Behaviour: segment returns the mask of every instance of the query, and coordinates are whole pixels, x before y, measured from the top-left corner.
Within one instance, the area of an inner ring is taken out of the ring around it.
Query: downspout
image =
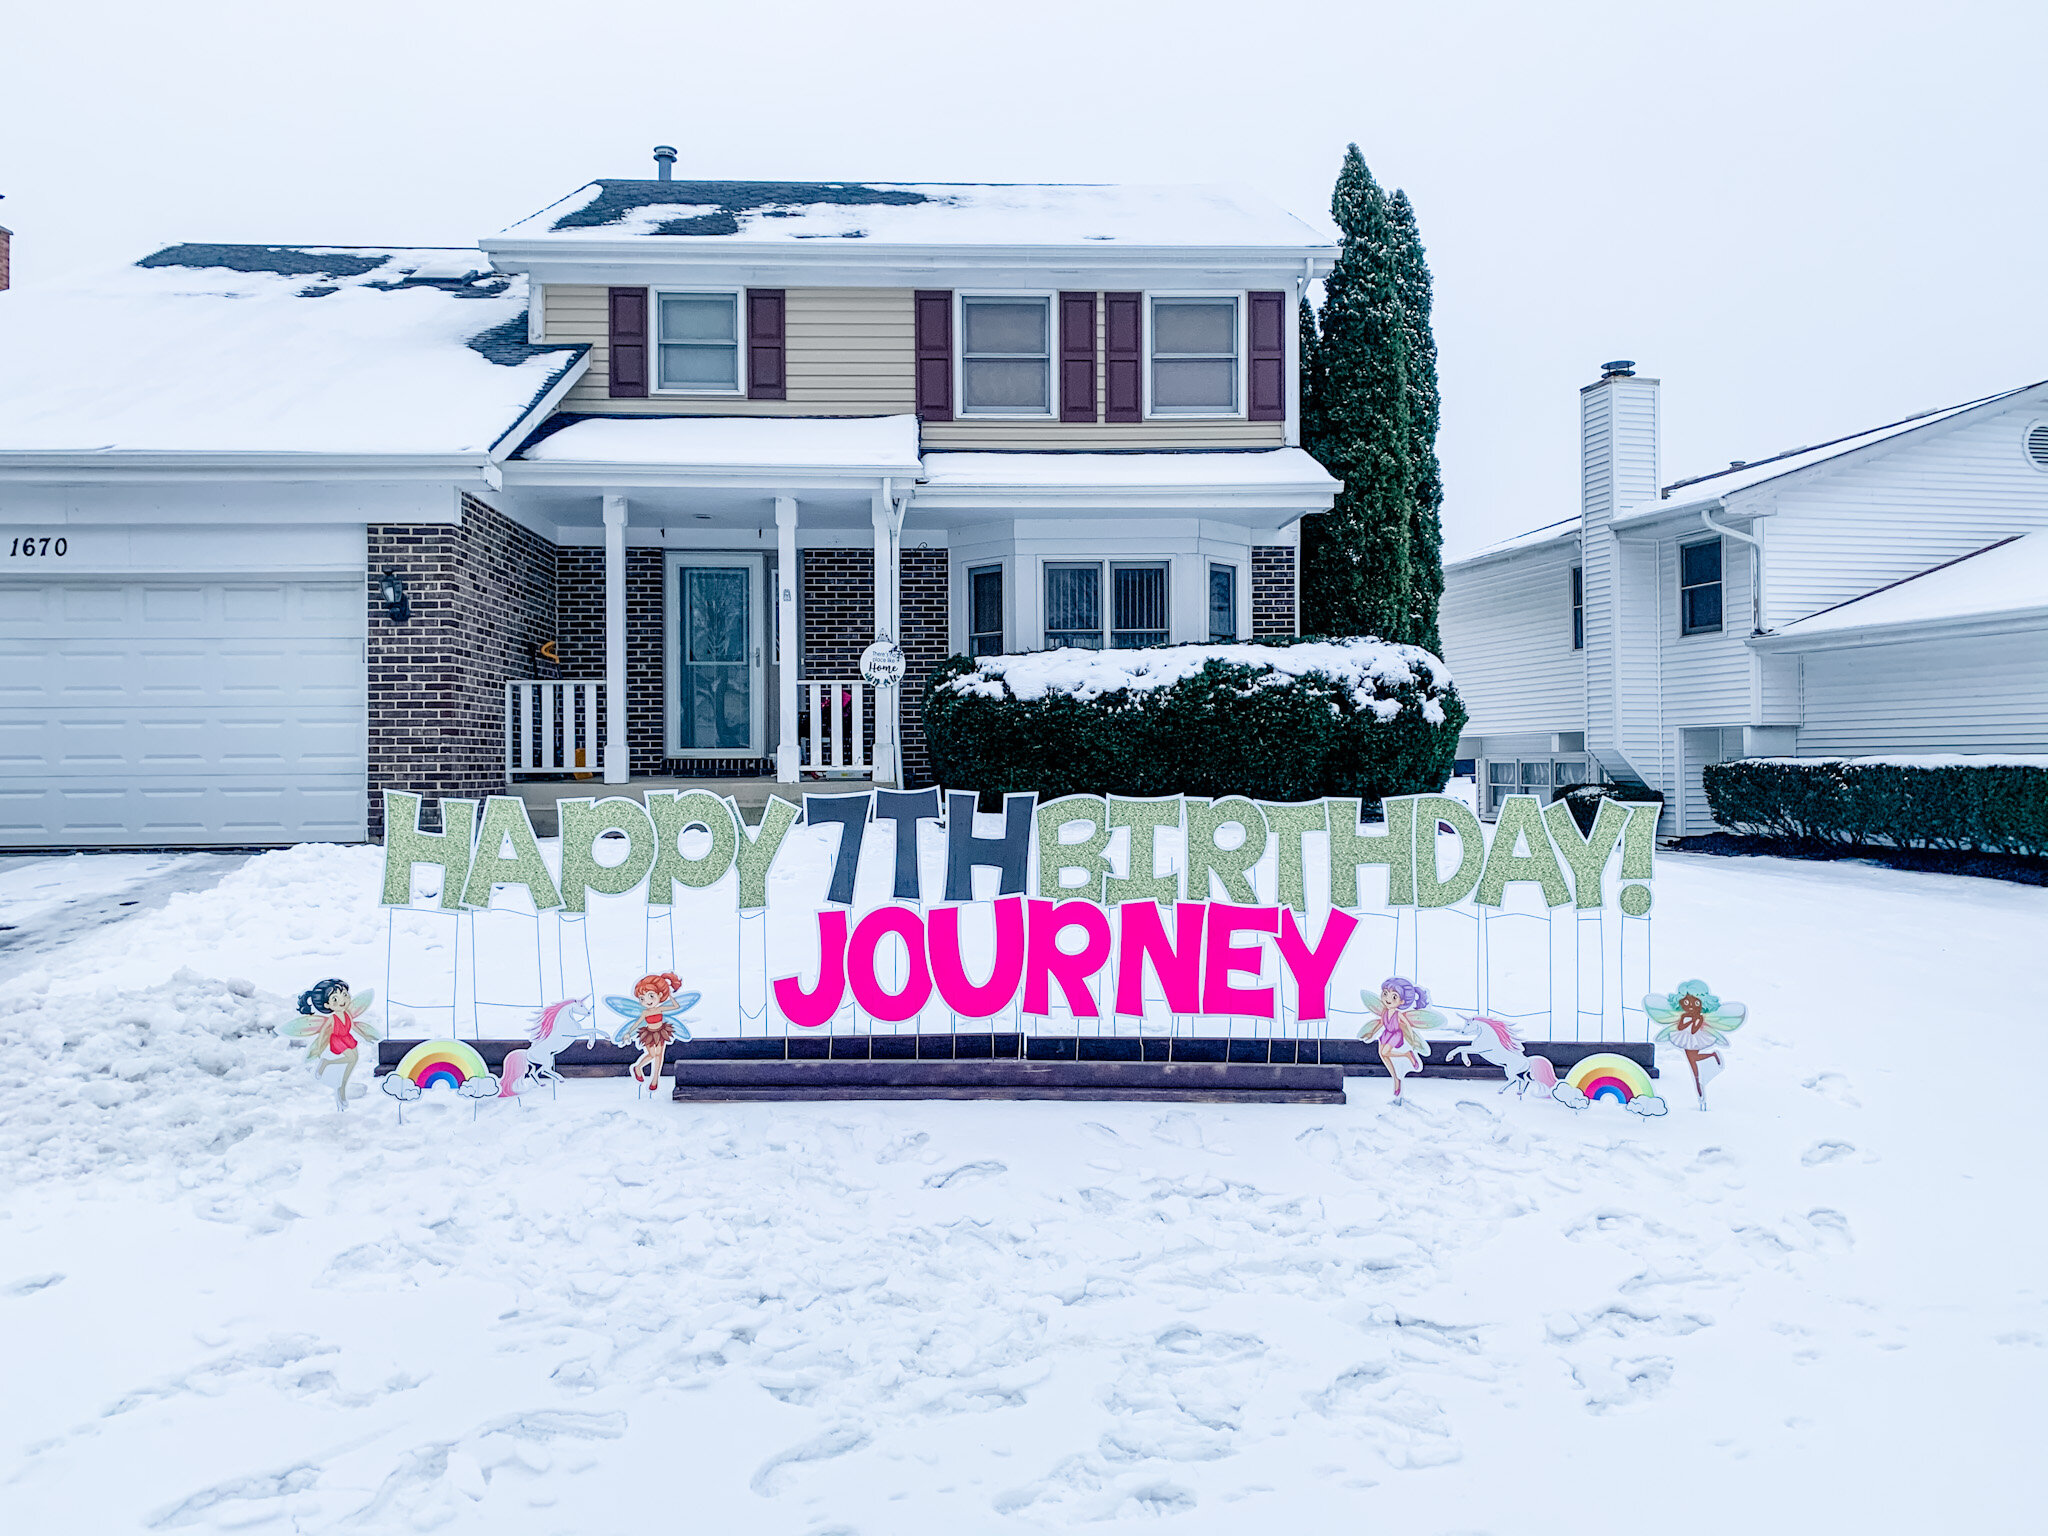
[[[1763,542],[1758,536],[1716,523],[1713,519],[1711,506],[1700,510],[1701,521],[1707,529],[1721,536],[1733,537],[1752,546],[1756,552],[1752,558],[1752,633],[1761,633],[1762,556]]]

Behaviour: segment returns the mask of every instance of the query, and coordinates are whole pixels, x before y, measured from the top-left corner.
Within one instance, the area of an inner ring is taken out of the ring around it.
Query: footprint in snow
[[[1837,1161],[1854,1153],[1856,1149],[1853,1144],[1839,1141],[1823,1140],[1815,1143],[1802,1154],[1801,1162],[1806,1166],[1816,1166]]]
[[[0,1295],[11,1297],[27,1296],[45,1290],[62,1282],[66,1277],[62,1272],[49,1272],[41,1274],[28,1276],[0,1287]]]
[[[1860,1101],[1854,1096],[1850,1079],[1840,1072],[1825,1071],[1802,1080],[1802,1087],[1848,1106],[1860,1108]]]
[[[1007,1173],[1007,1166],[1000,1161],[982,1160],[961,1165],[945,1172],[928,1176],[923,1182],[924,1187],[934,1189],[946,1188],[956,1184],[969,1183]]]

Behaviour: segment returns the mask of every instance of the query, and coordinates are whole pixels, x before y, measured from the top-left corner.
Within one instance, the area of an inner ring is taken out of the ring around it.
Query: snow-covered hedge
[[[1984,758],[1958,756],[1837,759],[1752,759],[1706,766],[1703,784],[1715,819],[1737,831],[1842,844],[1998,852],[2048,857],[2048,757]]]
[[[988,791],[1035,791],[1047,798],[1072,793],[1243,795],[1272,800],[1298,800],[1330,794],[1374,797],[1439,790],[1448,776],[1465,713],[1442,661],[1425,650],[1364,637],[1106,651],[1064,650],[948,661],[933,674],[927,690],[923,723],[939,783]]]
[[[1664,800],[1663,792],[1641,785],[1627,785],[1607,783],[1579,783],[1558,786],[1551,795],[1552,802],[1563,800],[1582,834],[1590,835],[1593,824],[1597,818],[1601,801],[1611,799],[1626,803],[1650,803],[1661,805]]]

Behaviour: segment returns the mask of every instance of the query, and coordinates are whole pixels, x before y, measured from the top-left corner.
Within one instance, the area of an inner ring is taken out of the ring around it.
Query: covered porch
[[[538,649],[530,674],[503,679],[507,780],[537,808],[598,783],[642,789],[657,779],[732,792],[756,815],[774,786],[900,783],[904,774],[901,691],[862,679],[858,656],[873,641],[902,635],[901,544],[905,505],[920,470],[915,419],[607,418],[570,419],[505,464],[502,503],[509,514],[559,549],[558,642]]]

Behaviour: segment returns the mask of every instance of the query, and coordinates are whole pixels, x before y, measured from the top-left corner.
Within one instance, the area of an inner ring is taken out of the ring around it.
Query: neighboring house
[[[1208,188],[676,182],[661,180],[596,182],[469,251],[181,245],[92,278],[0,298],[0,759],[0,847],[252,843],[378,836],[381,788],[470,795],[502,788],[510,772],[596,772],[610,785],[634,776],[929,778],[917,706],[923,679],[945,655],[1294,634],[1299,519],[1329,508],[1338,486],[1299,446],[1296,301],[1336,256],[1327,235],[1256,199]],[[859,680],[861,652],[880,634],[899,640],[908,664],[902,690],[877,692]]]
[[[1486,815],[1509,793],[1592,779],[1645,784],[1666,794],[1665,836],[1697,835],[1715,829],[1701,783],[1704,765],[1740,757],[2043,753],[2048,750],[2048,383],[2034,384],[1820,445],[1663,485],[1659,469],[1658,383],[1617,362],[1581,394],[1582,512],[1448,564],[1440,632],[1470,719],[1460,745],[1461,771],[1476,772]]]

